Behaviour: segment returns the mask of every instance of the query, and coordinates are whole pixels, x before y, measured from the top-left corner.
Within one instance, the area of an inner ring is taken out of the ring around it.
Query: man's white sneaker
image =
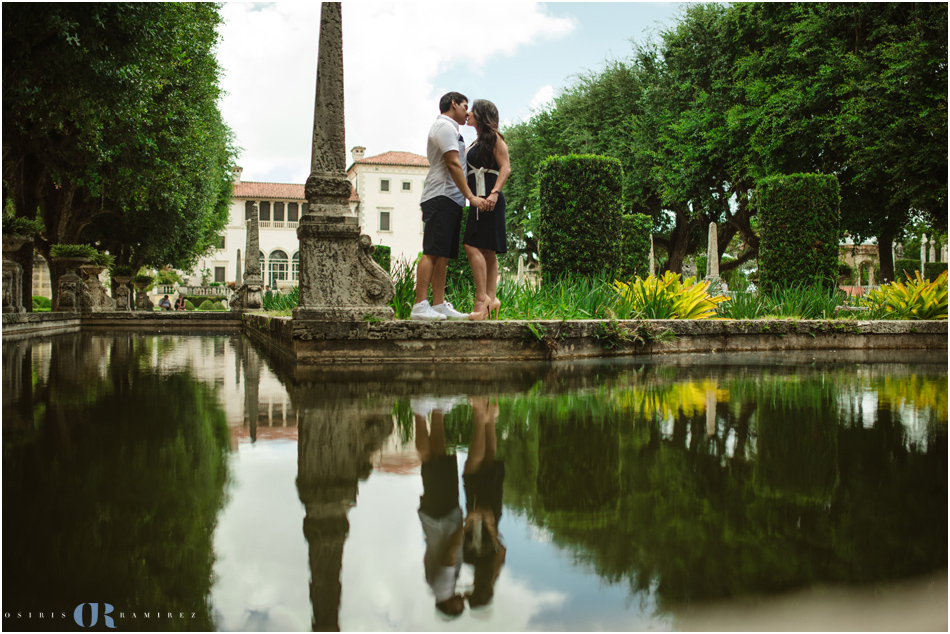
[[[444,302],[441,304],[432,306],[432,310],[440,314],[445,316],[445,318],[453,320],[467,320],[469,316],[467,313],[461,313],[455,310],[450,302]]]
[[[446,316],[434,310],[427,300],[423,300],[422,302],[415,304],[412,308],[410,316],[410,320],[427,321],[441,321],[446,319]]]

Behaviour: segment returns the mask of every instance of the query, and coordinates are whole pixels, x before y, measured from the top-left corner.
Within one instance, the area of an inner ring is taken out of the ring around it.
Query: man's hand
[[[470,203],[481,211],[486,211],[490,210],[490,205],[487,199],[475,196],[470,199]]]

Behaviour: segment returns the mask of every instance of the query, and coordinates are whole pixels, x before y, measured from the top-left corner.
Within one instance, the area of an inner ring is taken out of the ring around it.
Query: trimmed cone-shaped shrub
[[[539,221],[540,259],[545,278],[554,279],[566,274],[594,275],[605,271],[615,274],[621,269],[622,169],[619,160],[604,156],[582,155],[548,157],[540,166],[540,216]]]
[[[198,310],[201,311],[214,311],[214,303],[210,300],[205,300],[199,305]]]
[[[196,309],[195,305],[191,302],[192,301],[186,300],[184,305],[186,311],[192,311],[196,310]]]
[[[840,193],[838,181],[834,175],[808,174],[794,174],[767,178],[758,182],[757,203],[761,237],[758,256],[761,289],[768,293],[780,287],[820,284],[830,288],[835,284],[837,276],[840,210]]]

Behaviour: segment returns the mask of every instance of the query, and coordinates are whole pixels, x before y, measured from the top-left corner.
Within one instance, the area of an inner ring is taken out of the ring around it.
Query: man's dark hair
[[[449,92],[442,96],[439,103],[440,113],[448,112],[453,101],[457,104],[461,104],[463,102],[468,102],[467,97],[457,92]]]

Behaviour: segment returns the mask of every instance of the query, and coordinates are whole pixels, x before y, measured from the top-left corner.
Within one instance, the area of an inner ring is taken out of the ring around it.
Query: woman
[[[474,397],[472,401],[473,425],[472,437],[463,472],[463,481],[466,498],[466,516],[464,522],[462,548],[464,562],[474,566],[473,590],[465,595],[471,608],[485,606],[492,600],[495,583],[506,560],[506,548],[499,533],[499,524],[503,509],[502,499],[505,467],[503,462],[495,458],[497,447],[495,424],[499,409],[497,403],[491,403],[489,397]]]
[[[476,291],[475,303],[469,320],[484,320],[494,313],[496,319],[501,305],[497,297],[498,264],[496,253],[507,253],[507,239],[505,223],[505,199],[501,190],[510,174],[510,165],[508,149],[503,137],[498,130],[499,118],[496,106],[488,100],[476,100],[472,105],[467,124],[475,128],[478,135],[477,139],[467,151],[468,185],[476,195],[485,197],[488,202],[488,211],[479,211],[474,206],[470,208],[463,244],[472,268]]]

